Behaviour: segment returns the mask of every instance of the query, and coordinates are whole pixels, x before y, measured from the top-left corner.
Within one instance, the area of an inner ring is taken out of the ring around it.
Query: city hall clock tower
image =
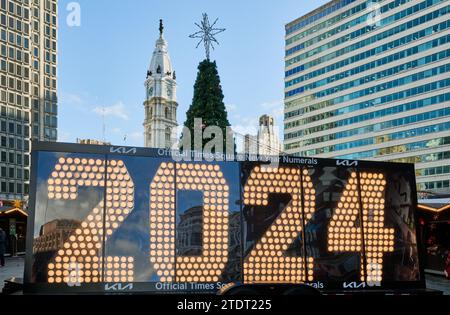
[[[178,125],[177,122],[176,113],[178,104],[176,98],[176,74],[173,70],[168,52],[167,43],[163,36],[164,25],[160,19],[159,31],[160,35],[156,42],[156,46],[152,57],[145,82],[146,94],[146,99],[144,103],[145,110],[144,133],[144,143],[145,147],[158,148],[170,148],[176,143],[177,135],[176,130]]]

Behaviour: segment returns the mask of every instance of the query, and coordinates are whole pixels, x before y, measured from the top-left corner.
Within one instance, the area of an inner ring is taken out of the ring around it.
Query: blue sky
[[[210,58],[217,61],[230,122],[239,133],[256,132],[257,120],[260,115],[267,113],[275,116],[281,137],[282,130],[284,55],[284,24],[318,7],[326,2],[322,0],[313,1],[297,0],[163,0],[79,0],[81,11],[81,26],[69,27],[66,20],[70,12],[66,9],[71,0],[61,0],[59,4],[59,46],[58,83],[59,105],[59,141],[74,142],[78,138],[105,139],[115,144],[143,146],[143,127],[145,90],[143,84],[157,37],[159,18],[164,19],[165,33],[173,66],[177,74],[178,92],[178,121],[181,126],[184,122],[186,112],[191,102],[198,64],[204,57],[202,46],[195,50],[197,41],[187,36],[197,30],[194,23],[199,21],[203,12],[208,13],[210,20],[219,19],[217,26],[227,28],[226,32],[217,36],[220,43]],[[105,109],[105,134],[103,128],[102,108]]]

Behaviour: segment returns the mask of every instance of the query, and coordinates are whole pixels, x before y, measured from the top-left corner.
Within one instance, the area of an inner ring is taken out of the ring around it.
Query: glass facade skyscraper
[[[284,148],[286,153],[301,156],[327,157],[343,159],[360,159],[416,163],[418,189],[440,193],[450,191],[450,34],[450,1],[446,0],[371,0],[337,0],[330,2],[310,13],[286,25]]]
[[[23,200],[28,192],[31,140],[57,141],[57,99],[56,95],[57,85],[57,0],[0,0],[0,200]]]

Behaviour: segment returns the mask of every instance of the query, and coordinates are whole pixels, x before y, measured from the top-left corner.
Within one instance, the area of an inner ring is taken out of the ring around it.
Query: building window
[[[165,117],[166,119],[170,119],[171,117],[171,111],[167,106],[165,109]]]
[[[170,143],[171,139],[171,130],[170,128],[166,128],[165,135],[165,139],[166,143]]]

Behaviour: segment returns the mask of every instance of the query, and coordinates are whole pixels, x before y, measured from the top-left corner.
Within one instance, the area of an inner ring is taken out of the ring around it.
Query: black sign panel
[[[29,227],[25,279],[27,292],[100,292],[213,293],[229,283],[306,283],[323,290],[412,288],[425,286],[420,267],[415,213],[416,199],[414,165],[373,162],[304,158],[281,156],[271,163],[262,158],[255,162],[239,155],[230,161],[183,160],[166,150],[66,144],[34,143],[32,156],[31,211]]]

